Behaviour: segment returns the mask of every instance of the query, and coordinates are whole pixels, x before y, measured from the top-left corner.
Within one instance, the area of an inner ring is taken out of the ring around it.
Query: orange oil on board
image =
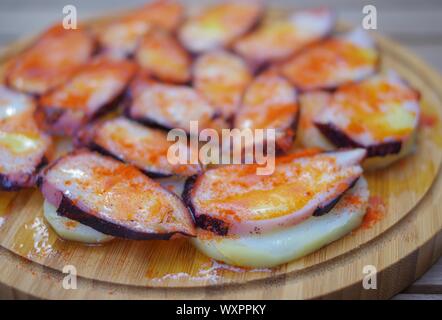
[[[374,195],[369,197],[367,211],[363,219],[362,223],[360,227],[362,229],[367,229],[372,227],[378,222],[385,216],[386,208],[384,200],[379,196]]]

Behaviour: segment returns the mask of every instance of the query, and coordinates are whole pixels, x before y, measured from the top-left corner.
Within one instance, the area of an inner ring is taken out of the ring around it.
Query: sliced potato
[[[93,244],[104,243],[112,240],[115,238],[112,236],[106,235],[78,222],[58,215],[55,207],[45,200],[44,203],[44,216],[46,220],[51,226],[54,230],[61,238],[66,240],[86,243]]]
[[[298,142],[305,147],[318,147],[324,150],[332,150],[338,148],[365,148],[367,152],[367,157],[362,164],[365,169],[377,169],[385,167],[414,151],[420,111],[419,100],[419,93],[411,87],[394,72],[390,71],[383,74],[376,75],[360,82],[342,86],[333,93],[322,91],[314,91],[303,93],[300,97],[301,112],[298,138]]]
[[[38,123],[34,117],[36,106],[33,99],[26,95],[12,90],[4,86],[0,85],[0,190],[13,191],[26,187],[34,187],[36,175],[40,167],[46,163],[52,142],[50,137],[39,129]]]
[[[135,240],[145,240],[158,239],[165,240],[182,235],[195,236],[195,231],[193,221],[189,212],[179,198],[159,185],[133,166],[126,165],[112,158],[103,156],[97,153],[84,150],[77,150],[60,158],[52,163],[41,172],[39,178],[39,186],[46,200],[56,207],[59,215],[79,222],[103,233],[117,237]]]
[[[197,248],[210,257],[233,265],[258,268],[273,267],[299,258],[313,252],[326,245],[342,237],[358,227],[361,223],[366,211],[369,193],[366,180],[362,177],[352,189],[347,192],[329,213],[318,217],[314,216],[295,226],[265,234],[241,236],[237,238],[217,237],[211,239],[195,238],[191,240]]]
[[[362,173],[362,169],[359,164],[365,156],[365,149],[354,149],[324,153],[319,153],[315,150],[303,150],[287,156],[276,158],[274,172],[270,175],[260,175],[257,171],[257,166],[249,165],[228,165],[208,170],[197,177],[192,177],[187,180],[182,199],[193,212],[195,223],[201,228],[222,236],[258,234],[266,234],[285,227],[298,224],[313,215],[323,215],[330,211],[340,198],[358,179]]]
[[[367,149],[367,158],[379,158],[370,162],[371,167],[385,166],[412,151],[419,120],[420,110],[420,94],[412,88],[394,72],[391,71],[385,74],[376,75],[358,83],[351,84],[340,87],[332,96],[327,104],[311,120],[326,138],[337,147],[358,147]]]

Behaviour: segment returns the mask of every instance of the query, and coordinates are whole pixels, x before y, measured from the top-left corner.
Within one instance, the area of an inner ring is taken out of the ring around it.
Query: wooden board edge
[[[375,247],[385,240],[390,246],[399,245],[402,237],[407,235],[405,225],[412,223],[424,223],[430,213],[422,209],[431,207],[432,198],[429,194],[436,192],[436,198],[442,194],[442,180],[440,172],[432,187],[417,206],[402,220],[398,224],[370,242],[353,251],[324,264],[315,266],[298,274],[281,276],[276,279],[253,281],[247,284],[235,285],[228,285],[224,287],[181,289],[160,289],[132,287],[117,285],[111,285],[97,281],[79,278],[79,288],[75,290],[64,290],[61,285],[63,274],[28,261],[0,247],[0,282],[7,286],[12,298],[90,298],[119,298],[123,299],[136,298],[152,298],[156,299],[173,298],[183,299],[214,298],[274,298],[331,298],[335,297],[346,298],[356,297],[356,292],[361,292],[362,274],[344,281],[342,286],[333,290],[321,289],[310,292],[303,290],[300,280],[302,275],[309,274],[326,278],[340,269],[344,270],[349,268],[350,263],[358,263],[358,258],[363,250],[375,256],[379,253]],[[424,237],[420,237],[413,250],[398,247],[398,257],[392,261],[384,261],[378,270],[379,283],[392,282],[390,287],[383,284],[379,291],[373,294],[359,295],[360,298],[388,298],[403,289],[428,269],[441,254],[442,248],[442,220],[437,224],[431,224],[432,232]],[[402,56],[405,60],[409,61],[438,93],[442,94],[442,77],[434,71],[420,59],[393,41],[377,34],[376,39],[380,42],[382,47]],[[402,277],[405,269],[416,264],[413,274],[405,277],[406,281],[391,281],[392,278]],[[18,41],[15,49],[6,51],[6,55],[14,54],[29,43],[29,41]],[[19,278],[8,276],[7,268],[24,269]],[[417,263],[422,255],[429,256],[428,261]],[[36,279],[41,282],[40,290],[32,284]],[[280,293],[281,287],[285,287]]]

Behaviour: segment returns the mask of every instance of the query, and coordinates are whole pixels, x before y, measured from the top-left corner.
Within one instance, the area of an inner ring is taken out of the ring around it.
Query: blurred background
[[[378,15],[378,31],[391,37],[408,47],[436,68],[442,72],[442,0],[436,0],[311,0],[267,0],[268,5],[276,6],[307,7],[324,4],[336,10],[340,18],[359,26],[363,17],[362,10],[363,5],[371,4],[376,6]],[[63,6],[71,4],[76,6],[79,20],[137,6],[149,0],[0,0],[0,47],[22,36],[34,34],[41,31],[47,26],[61,19]],[[183,3],[196,6],[200,6],[215,2],[215,0],[182,0]]]

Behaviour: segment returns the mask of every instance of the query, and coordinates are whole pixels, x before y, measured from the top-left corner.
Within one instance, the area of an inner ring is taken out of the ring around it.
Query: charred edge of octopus
[[[223,236],[228,235],[229,225],[222,220],[211,217],[207,215],[197,215],[195,208],[192,202],[191,196],[191,192],[194,185],[199,175],[193,175],[186,180],[182,194],[182,198],[184,203],[188,208],[191,213],[193,218],[196,225],[201,228],[212,232],[218,235]]]
[[[159,129],[165,131],[169,131],[175,128],[176,127],[169,126],[165,124],[162,124],[153,119],[146,117],[136,117],[131,115],[130,111],[128,111],[125,116],[145,126],[155,129]],[[186,133],[188,134],[187,130]]]
[[[63,195],[61,202],[57,210],[57,214],[64,217],[77,221],[96,230],[105,234],[128,239],[135,240],[169,240],[174,234],[178,233],[185,234],[181,232],[171,232],[162,234],[150,233],[140,231],[136,231],[109,221],[104,220],[97,217],[82,210],[75,205],[73,201]]]
[[[105,148],[94,142],[90,142],[90,143],[86,145],[86,147],[103,155],[108,156],[114,159],[124,163],[130,163],[109,151]],[[144,169],[137,167],[137,168],[147,176],[151,178],[165,178],[173,176],[172,174],[167,174],[158,172],[148,171]]]
[[[326,214],[329,213],[340,200],[345,194],[347,191],[353,188],[359,179],[359,177],[352,181],[352,182],[347,189],[338,196],[326,204],[321,207],[317,207],[314,212],[313,215],[314,216],[321,216]]]
[[[337,147],[350,148],[363,148],[367,150],[367,158],[370,157],[380,156],[382,157],[391,154],[396,154],[400,152],[402,146],[402,142],[400,141],[387,142],[376,145],[364,146],[356,142],[349,137],[344,133],[337,128],[334,124],[330,123],[325,124],[319,123],[315,123],[316,126],[327,139]]]
[[[18,191],[24,188],[32,187],[38,185],[39,171],[48,164],[48,159],[44,155],[41,160],[32,173],[24,173],[4,174],[0,174],[0,190],[5,191]]]

